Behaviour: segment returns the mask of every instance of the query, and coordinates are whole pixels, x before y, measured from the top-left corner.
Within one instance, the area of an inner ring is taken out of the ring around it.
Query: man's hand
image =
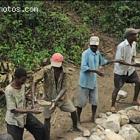
[[[100,71],[95,72],[100,76],[103,77],[104,75],[104,73]]]
[[[140,64],[138,63],[134,63],[136,64],[132,64],[132,66],[136,67],[140,67]]]
[[[126,62],[123,60],[114,60],[115,64],[116,63],[124,64]]]

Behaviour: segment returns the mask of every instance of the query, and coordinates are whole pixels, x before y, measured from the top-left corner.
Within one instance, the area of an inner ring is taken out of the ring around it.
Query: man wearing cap
[[[118,45],[117,47],[115,59],[118,60],[120,60],[120,63],[115,63],[114,68],[114,89],[112,95],[112,101],[111,110],[112,112],[116,112],[115,105],[117,95],[119,90],[123,87],[124,83],[135,83],[135,90],[133,99],[133,103],[136,104],[140,104],[138,97],[140,89],[140,80],[135,69],[135,67],[132,67],[132,65],[135,61],[134,59],[136,55],[136,43],[138,35],[139,30],[137,28],[137,30],[133,28],[127,28],[125,32],[125,40]]]
[[[94,123],[96,113],[98,98],[98,92],[97,79],[97,75],[102,76],[104,76],[104,74],[100,66],[101,66],[107,63],[107,60],[104,59],[100,53],[98,49],[99,43],[99,37],[97,36],[92,36],[90,39],[89,48],[82,53],[81,69],[80,72],[80,79],[79,84],[80,86],[77,103],[77,108],[78,118],[80,122],[80,117],[82,110],[83,106],[84,108],[88,100],[91,105],[92,111],[92,120]]]
[[[44,86],[45,100],[48,101],[55,101],[56,98],[65,90],[67,81],[66,82],[67,71],[65,67],[63,66],[62,65],[64,59],[62,55],[60,53],[57,53],[53,54],[50,61],[51,61],[51,65],[45,66],[44,69],[40,70],[43,71],[38,73],[40,73],[38,76],[38,77],[34,75],[32,88],[32,92],[35,93],[35,88],[38,82],[43,78],[44,78]],[[80,130],[77,127],[77,116],[76,109],[71,101],[68,99],[66,94],[61,98],[60,98],[56,104],[56,106],[60,108],[62,111],[71,113],[71,117],[73,122],[73,130],[78,131],[76,130]],[[45,106],[44,109],[44,115],[45,119],[44,123],[46,131],[46,140],[50,140],[50,129],[51,123],[50,125],[51,115],[55,109],[55,107],[52,107],[53,106],[52,104],[51,109],[50,110],[50,106]]]

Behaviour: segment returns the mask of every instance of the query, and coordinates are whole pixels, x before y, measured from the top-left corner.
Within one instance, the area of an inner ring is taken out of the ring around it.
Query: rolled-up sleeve
[[[5,94],[6,100],[7,110],[12,110],[18,108],[16,106],[16,102],[14,98],[10,92],[9,90],[5,90]]]
[[[81,67],[81,71],[85,72],[90,69],[88,63],[88,53],[85,53],[85,51],[82,55]]]

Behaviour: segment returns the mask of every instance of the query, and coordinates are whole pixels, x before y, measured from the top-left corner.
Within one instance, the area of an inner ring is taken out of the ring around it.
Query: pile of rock
[[[78,137],[73,140],[140,140],[140,106],[135,106],[127,108],[125,110],[121,110],[114,114],[110,113],[112,112],[100,113],[98,119],[97,117],[96,122],[97,126],[91,130],[91,134],[90,137]]]

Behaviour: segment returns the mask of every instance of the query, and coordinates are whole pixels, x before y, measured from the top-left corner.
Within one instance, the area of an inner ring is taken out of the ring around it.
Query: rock
[[[128,93],[125,91],[121,90],[118,92],[117,99],[115,100],[119,101],[119,100],[127,98]]]
[[[129,110],[127,113],[128,117],[130,121],[130,122],[138,124],[140,124],[140,111],[134,110]]]
[[[83,137],[76,137],[78,138],[74,138],[74,140],[87,140],[87,138]]]
[[[85,137],[89,137],[90,135],[90,131],[88,129],[84,129],[86,130],[83,130],[83,136]]]
[[[107,118],[107,117],[105,113],[99,113],[98,117],[101,118]]]
[[[91,133],[95,133],[97,129],[95,126],[91,131]]]
[[[89,139],[90,140],[103,140],[95,133],[91,135]]]
[[[95,127],[101,131],[104,131],[105,130],[102,126],[98,125]]]
[[[108,116],[112,115],[112,112],[106,112],[107,117]]]
[[[140,111],[140,107],[138,106],[132,106],[125,109],[127,111],[132,110],[136,110]]]
[[[140,133],[140,124],[132,124],[133,127],[136,128],[139,133]]]
[[[105,140],[125,140],[123,137],[115,133],[109,129],[106,129],[105,132]]]
[[[105,137],[105,136],[106,135],[102,134],[98,136],[102,139],[100,140],[106,140]]]
[[[92,135],[93,133],[97,133],[98,135],[103,134],[104,130],[105,130],[102,126],[98,125],[91,130]]]
[[[107,119],[105,118],[97,118],[95,121],[96,124],[102,126],[104,128],[105,128],[105,124]]]
[[[121,124],[120,122],[121,126],[122,126],[129,123],[129,119],[127,115],[122,114],[121,117]]]
[[[127,111],[125,110],[121,110],[117,112],[118,114],[122,115],[126,115],[127,113]]]
[[[82,132],[84,137],[89,137],[90,136],[90,132],[87,128],[83,127],[80,125],[78,125],[78,127]]]
[[[137,140],[137,139],[139,135],[138,131],[131,125],[129,124],[125,124],[127,125],[122,126],[121,131],[120,129],[119,133],[125,140]]]
[[[117,133],[118,131],[119,133],[120,127],[121,118],[119,114],[111,114],[113,115],[109,116],[105,124],[105,128],[108,129],[110,129]]]
[[[12,136],[9,134],[0,134],[0,140],[13,140]]]
[[[139,135],[137,139],[138,140],[140,140],[140,132]]]

